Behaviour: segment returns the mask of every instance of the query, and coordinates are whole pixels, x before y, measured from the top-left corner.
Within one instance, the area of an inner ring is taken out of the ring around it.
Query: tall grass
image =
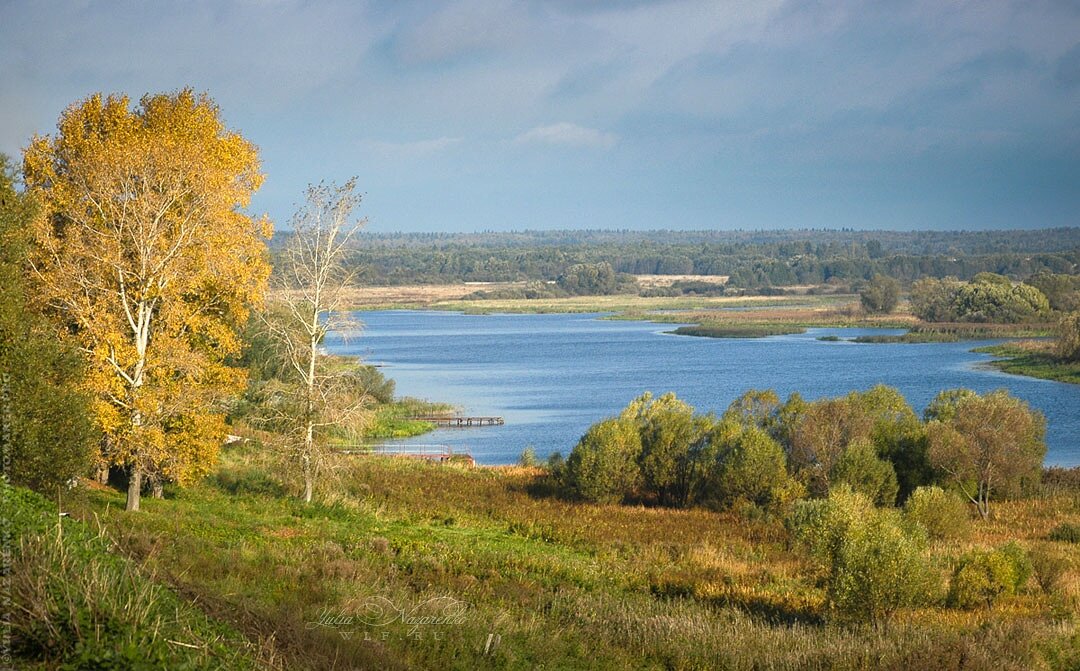
[[[278,667],[274,647],[269,639],[257,647],[228,626],[211,619],[119,555],[102,528],[95,531],[78,522],[59,518],[55,506],[27,490],[15,490],[2,483],[6,519],[13,522],[15,534],[10,575],[12,653],[23,662],[39,664],[46,668],[145,669],[253,669]]]

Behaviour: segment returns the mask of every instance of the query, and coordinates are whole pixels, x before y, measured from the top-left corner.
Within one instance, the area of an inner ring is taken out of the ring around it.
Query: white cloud
[[[562,122],[554,124],[536,127],[519,135],[513,140],[513,144],[540,144],[607,149],[611,148],[618,142],[618,138],[615,134],[581,126],[567,122]]]

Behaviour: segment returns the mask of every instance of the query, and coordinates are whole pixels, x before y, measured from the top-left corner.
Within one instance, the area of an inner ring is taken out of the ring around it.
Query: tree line
[[[1076,275],[1080,257],[1080,233],[1074,228],[1031,231],[936,232],[818,231],[741,232],[613,231],[369,235],[358,239],[347,263],[359,269],[359,281],[375,284],[436,283],[467,281],[554,281],[574,265],[606,263],[618,274],[692,274],[729,276],[732,287],[747,288],[868,280],[878,273],[909,283],[924,277],[969,279],[981,272],[993,272],[1021,280],[1041,271]]]
[[[880,384],[870,390],[809,402],[796,392],[782,402],[773,390],[750,390],[735,400],[719,418],[698,412],[671,393],[654,398],[649,392],[632,401],[620,414],[591,426],[564,462],[560,455],[553,455],[552,472],[569,496],[605,503],[633,501],[676,507],[699,506],[726,508],[738,504],[776,511],[801,498],[826,498],[835,487],[845,485],[879,505],[892,506],[905,501],[919,487],[943,485],[962,495],[984,519],[989,516],[993,498],[1016,495],[1039,479],[1045,454],[1045,418],[1003,390],[981,395],[966,389],[942,391],[919,416],[896,389]]]

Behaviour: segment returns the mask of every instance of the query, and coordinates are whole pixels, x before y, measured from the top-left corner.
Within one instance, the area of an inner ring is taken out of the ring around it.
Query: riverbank
[[[1052,352],[1053,343],[1049,341],[1038,341],[1027,340],[975,348],[973,351],[992,355],[998,357],[987,364],[1007,373],[1080,385],[1080,363],[1069,363],[1060,361]]]
[[[931,546],[933,560],[943,573],[964,552],[1015,540],[1028,549],[1043,548],[1069,560],[1052,594],[1044,593],[1034,581],[993,607],[966,611],[935,605],[899,613],[885,629],[831,622],[826,594],[808,557],[792,549],[779,518],[744,518],[735,513],[576,503],[553,497],[542,470],[517,468],[465,469],[390,458],[333,457],[313,505],[300,504],[265,450],[230,447],[209,479],[161,499],[146,499],[142,514],[124,514],[120,491],[80,488],[62,499],[63,509],[85,524],[100,524],[140,572],[247,639],[238,649],[261,649],[264,668],[441,668],[486,669],[577,668],[857,668],[908,669],[942,665],[978,669],[1069,668],[1080,656],[1076,626],[1068,613],[1080,595],[1080,557],[1074,544],[1046,540],[1057,524],[1078,519],[1074,492],[1049,489],[1024,500],[999,503],[993,522],[978,525],[971,538]],[[188,648],[163,642],[163,666],[176,661]],[[223,661],[192,668],[236,668]],[[202,645],[202,638],[176,638],[181,644]]]

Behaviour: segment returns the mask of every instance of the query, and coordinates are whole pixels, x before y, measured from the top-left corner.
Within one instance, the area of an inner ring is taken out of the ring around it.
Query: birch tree
[[[355,273],[346,266],[351,241],[367,220],[353,216],[361,200],[354,178],[340,186],[321,184],[308,187],[305,203],[292,219],[293,231],[281,255],[274,281],[273,301],[263,319],[282,356],[285,371],[277,384],[269,385],[264,394],[264,424],[280,434],[303,477],[303,501],[311,502],[325,454],[327,433],[333,428],[361,424],[367,419],[365,409],[373,402],[355,368],[320,351],[326,337],[332,330],[344,335],[359,328],[359,324],[342,312]]]
[[[90,386],[96,394],[95,415],[110,449],[101,456],[104,463],[125,468],[129,475],[127,510],[138,510],[144,478],[187,482],[210,470],[225,432],[219,401],[243,386],[244,373],[224,363],[241,348],[236,328],[246,320],[249,306],[261,301],[269,273],[264,240],[271,232],[266,220],[255,221],[243,211],[262,181],[255,147],[222,123],[217,106],[207,97],[185,89],[174,94],[146,95],[133,110],[127,96],[93,96],[68,108],[61,116],[56,136],[35,136],[24,155],[25,182],[31,194],[40,199],[47,213],[34,228],[33,274],[42,303],[63,329],[75,336],[90,365]]]

